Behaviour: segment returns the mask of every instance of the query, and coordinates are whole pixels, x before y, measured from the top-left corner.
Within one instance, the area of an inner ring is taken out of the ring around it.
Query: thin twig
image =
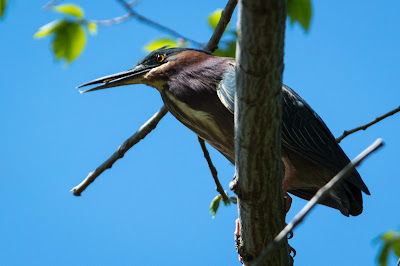
[[[59,0],[53,0],[51,1],[50,1],[43,6],[42,9],[48,9],[52,7],[55,3],[61,1]]]
[[[130,6],[136,5],[140,0],[131,0],[133,1],[129,1],[127,4]]]
[[[133,17],[133,14],[129,12],[129,13],[126,14],[122,16],[113,18],[112,19],[102,20],[91,20],[88,22],[99,24],[97,25],[106,26],[110,26],[112,25],[121,23],[126,21]],[[139,2],[139,0],[133,0],[127,3],[126,4],[131,7]]]
[[[204,49],[205,51],[214,52],[218,48],[218,44],[231,18],[233,12],[237,4],[237,0],[229,0],[227,4],[222,12],[221,17],[214,32],[209,41]],[[203,151],[205,157],[216,185],[216,190],[221,194],[222,200],[226,203],[230,201],[225,191],[219,181],[217,171],[213,164],[210,156],[206,146],[204,140],[199,137],[198,136],[198,140]]]
[[[132,17],[132,14],[128,13],[122,16],[118,17],[116,17],[111,19],[103,20],[90,20],[87,22],[95,23],[102,26],[109,26],[117,24],[124,22],[128,20]]]
[[[218,44],[232,16],[232,14],[237,4],[237,0],[229,0],[227,4],[222,12],[221,17],[214,32],[206,46],[204,50],[212,53],[218,48]],[[206,146],[204,140],[199,137],[198,136],[198,140],[202,149],[215,182],[216,186],[216,190],[221,194],[222,200],[226,203],[230,201],[225,191],[219,181],[217,171],[213,164],[210,156]]]
[[[176,37],[189,41],[194,44],[198,46],[203,48],[205,44],[203,44],[185,36],[172,29],[154,21],[139,14],[132,9],[131,5],[125,1],[123,0],[116,0],[122,5],[123,5],[130,15],[143,22],[170,34]]]
[[[134,145],[142,139],[155,128],[158,123],[164,116],[168,112],[165,106],[164,106],[155,114],[133,135],[123,143],[113,155],[102,164],[94,171],[88,174],[84,181],[81,182],[78,186],[74,187],[71,191],[76,196],[80,196],[83,191],[102,173],[107,169],[111,168],[114,163],[119,159],[123,157],[126,152]]]
[[[238,0],[229,0],[222,12],[221,17],[217,25],[217,26],[212,35],[204,50],[208,51],[213,52],[218,48],[218,44],[231,18],[237,4]]]
[[[205,159],[207,160],[208,165],[210,169],[216,185],[216,189],[220,194],[222,198],[222,200],[226,203],[230,201],[227,195],[219,181],[217,174],[217,171],[211,160],[209,153],[205,145],[205,141],[199,137],[198,136],[198,140],[203,151]]]
[[[288,234],[293,231],[294,228],[296,228],[316,205],[336,184],[344,178],[367,157],[374,152],[383,146],[383,142],[382,139],[377,139],[375,142],[362,152],[345,167],[323,187],[319,189],[315,195],[311,199],[297,215],[293,219],[275,238],[261,253],[259,257],[255,261],[254,265],[264,265],[274,249],[278,247],[280,242],[287,237]]]
[[[400,106],[395,109],[379,117],[375,118],[376,119],[364,125],[358,127],[351,130],[345,130],[343,134],[339,137],[336,139],[337,143],[340,143],[343,139],[349,135],[361,130],[365,130],[369,127],[390,116],[391,116],[400,111]]]

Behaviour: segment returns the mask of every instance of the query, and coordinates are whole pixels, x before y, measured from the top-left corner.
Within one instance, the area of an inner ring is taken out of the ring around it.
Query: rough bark
[[[281,93],[283,66],[284,40],[286,12],[286,0],[241,0],[239,3],[237,55],[237,67],[235,119],[236,129],[235,149],[236,155],[236,184],[234,189],[238,196],[238,205],[240,225],[239,252],[243,259],[245,265],[254,265],[253,261],[267,245],[280,231],[285,226],[281,174]],[[264,261],[261,265],[289,265],[289,257],[286,242],[270,257],[269,261]]]

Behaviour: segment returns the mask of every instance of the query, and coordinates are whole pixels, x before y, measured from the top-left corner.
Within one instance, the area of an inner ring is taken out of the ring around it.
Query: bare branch
[[[142,139],[155,128],[158,123],[164,116],[167,112],[166,106],[164,106],[155,114],[133,135],[122,144],[115,153],[102,164],[94,171],[89,174],[78,186],[74,187],[71,191],[76,196],[80,196],[83,191],[102,173],[107,169],[111,168],[114,163],[119,159],[123,157],[126,152],[134,145]]]
[[[61,0],[53,0],[51,1],[50,1],[43,6],[42,9],[47,9],[51,8],[54,4],[60,1]]]
[[[128,20],[132,17],[132,14],[128,13],[122,16],[118,17],[116,17],[111,19],[105,20],[90,20],[87,22],[95,23],[99,25],[105,26],[109,26],[117,24],[124,22]]]
[[[204,50],[208,51],[213,52],[218,48],[218,44],[231,18],[237,4],[238,0],[229,0],[227,4],[223,10],[221,16],[220,21],[219,21],[215,30],[209,41],[204,49]]]
[[[208,165],[210,169],[216,185],[216,189],[220,194],[222,198],[222,200],[226,203],[230,201],[227,195],[219,181],[217,174],[217,171],[211,160],[209,153],[205,145],[205,144],[204,140],[199,137],[198,136],[198,140],[203,151],[205,159],[207,160]]]
[[[343,139],[349,135],[361,130],[365,130],[369,127],[390,116],[391,116],[400,111],[400,106],[395,109],[379,117],[375,118],[376,119],[368,123],[358,127],[351,130],[345,130],[341,136],[337,138],[336,139],[337,143],[340,143]]]
[[[304,207],[293,219],[275,238],[263,251],[256,261],[255,265],[260,265],[267,260],[274,250],[278,247],[280,242],[285,239],[289,233],[293,231],[293,229],[297,227],[322,198],[336,185],[352,171],[355,167],[359,166],[362,161],[371,154],[383,146],[383,142],[382,139],[378,139],[362,152],[354,159],[324,186],[318,190],[314,196]]]
[[[194,44],[198,46],[203,48],[205,44],[203,44],[185,36],[172,29],[165,26],[139,14],[133,10],[130,4],[123,0],[116,0],[122,5],[123,5],[130,15],[143,22],[153,27],[157,28],[174,36],[189,41]]]
[[[214,52],[218,48],[218,44],[232,16],[232,14],[237,4],[237,0],[229,0],[227,4],[222,12],[220,20],[209,41],[204,49],[205,51]],[[230,201],[225,191],[219,181],[217,171],[213,164],[210,156],[206,146],[204,140],[199,137],[198,136],[198,140],[202,149],[215,182],[216,186],[216,190],[221,194],[222,200],[226,203]]]
[[[133,1],[129,1],[127,4],[130,6],[132,6],[138,3],[140,0],[131,0]]]

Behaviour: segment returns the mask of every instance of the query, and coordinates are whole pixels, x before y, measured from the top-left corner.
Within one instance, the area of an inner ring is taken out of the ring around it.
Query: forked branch
[[[165,115],[168,112],[165,106],[164,106],[155,114],[133,135],[122,144],[114,154],[92,172],[88,174],[88,175],[78,186],[74,187],[71,191],[76,196],[80,196],[83,191],[102,173],[107,169],[111,168],[114,163],[119,159],[123,157],[126,152],[133,146],[141,140],[156,127],[158,123]]]
[[[219,42],[232,16],[234,10],[235,10],[238,0],[229,0],[222,12],[221,17],[214,32],[205,48],[205,50],[210,52],[214,52],[218,47]]]
[[[167,33],[173,36],[189,41],[194,44],[202,48],[204,48],[204,44],[203,44],[185,36],[170,28],[154,21],[140,14],[133,10],[132,6],[130,4],[123,0],[117,0],[128,12],[127,16],[128,15],[135,18],[140,21],[141,21],[151,26]]]

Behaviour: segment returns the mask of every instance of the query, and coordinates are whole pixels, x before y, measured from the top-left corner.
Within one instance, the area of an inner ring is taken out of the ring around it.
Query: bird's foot
[[[288,244],[288,250],[289,258],[290,262],[289,260],[290,265],[294,265],[294,258],[296,255],[296,250]]]
[[[296,251],[295,249],[288,244],[288,248],[289,254],[293,259],[295,257],[297,252]],[[293,256],[292,254],[293,252]]]
[[[244,252],[244,248],[241,244],[240,231],[240,223],[239,219],[236,219],[235,224],[235,230],[234,234],[235,244],[236,249],[239,255],[238,254],[238,259],[243,265],[243,257],[246,256],[246,253]],[[287,246],[288,250],[288,253],[290,257],[290,265],[293,265],[294,261],[294,257],[296,256],[296,251],[293,247],[288,244]],[[293,232],[291,231],[287,237],[288,240],[292,238],[293,236]]]

